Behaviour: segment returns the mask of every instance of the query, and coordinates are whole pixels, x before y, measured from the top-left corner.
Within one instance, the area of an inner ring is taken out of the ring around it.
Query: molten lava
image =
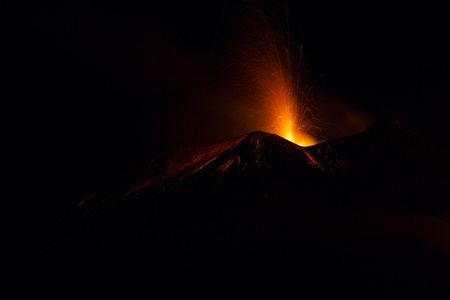
[[[310,101],[309,95],[310,89],[304,81],[304,78],[300,78],[300,74],[302,65],[295,67],[295,60],[287,44],[289,42],[276,36],[268,37],[275,40],[267,41],[268,48],[257,51],[252,51],[255,56],[255,64],[251,68],[251,74],[248,74],[250,80],[259,88],[262,105],[264,118],[263,127],[268,132],[274,133],[290,141],[303,146],[308,146],[318,143],[307,131],[312,127],[312,118],[308,114],[311,112],[309,107]],[[286,50],[281,52],[276,45],[281,44]],[[292,75],[296,75],[295,81]]]
[[[232,12],[231,21],[228,25],[224,43],[226,49],[226,55],[229,59],[226,68],[230,73],[228,78],[233,78],[233,90],[238,90],[241,94],[233,112],[241,115],[247,119],[246,130],[251,131],[260,130],[276,134],[290,141],[302,146],[308,146],[316,144],[320,131],[317,125],[317,119],[313,117],[311,103],[311,93],[312,87],[307,82],[309,74],[305,64],[302,60],[302,47],[296,47],[290,40],[288,25],[283,26],[276,15],[266,15],[261,9],[253,7],[242,7]]]
[[[287,129],[285,129],[283,134],[277,134],[292,142],[299,145],[304,147],[314,145],[318,143],[318,141],[314,138],[308,134],[299,130],[294,134],[294,130],[296,129],[295,124],[293,128],[293,126],[291,120],[289,120],[288,123]],[[285,122],[280,125],[286,127],[286,126]]]

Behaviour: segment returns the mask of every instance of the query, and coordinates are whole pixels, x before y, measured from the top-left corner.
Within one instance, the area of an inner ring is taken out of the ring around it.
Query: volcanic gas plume
[[[227,102],[229,113],[240,119],[248,131],[260,130],[276,134],[301,146],[307,146],[315,144],[322,138],[318,120],[314,117],[311,103],[312,95],[312,86],[309,82],[309,73],[302,59],[302,46],[297,46],[291,40],[288,17],[285,26],[274,13],[269,14],[254,6],[246,7],[231,8],[229,12],[230,16],[225,15],[220,25],[224,28],[225,34],[218,46],[222,48],[224,60],[224,68],[220,82],[228,84],[235,91]]]

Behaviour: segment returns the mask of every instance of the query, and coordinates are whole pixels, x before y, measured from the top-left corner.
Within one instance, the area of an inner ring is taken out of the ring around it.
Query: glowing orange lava
[[[262,120],[261,125],[264,131],[276,134],[288,140],[301,146],[308,146],[316,144],[318,141],[307,132],[317,128],[313,124],[310,107],[310,87],[305,83],[304,76],[300,76],[301,69],[302,65],[296,66],[298,59],[293,59],[290,49],[281,52],[277,47],[277,43],[286,46],[287,41],[278,39],[266,43],[270,46],[265,49],[253,49],[252,53],[256,60],[251,68],[251,74],[248,74],[248,80],[252,81],[258,91]],[[249,64],[253,61],[248,60]]]
[[[298,85],[289,81],[289,77],[286,73],[291,70],[285,70],[281,64],[272,65],[268,64],[265,69],[266,71],[259,74],[258,77],[262,84],[261,89],[265,119],[263,125],[266,131],[276,134],[288,140],[301,146],[309,146],[318,143],[307,131],[311,126],[310,121],[306,115],[309,111],[306,99],[300,98],[297,94]]]
[[[302,47],[297,47],[290,41],[289,30],[279,22],[279,18],[274,15],[267,15],[259,9],[254,7],[245,7],[236,11],[229,28],[229,32],[225,40],[227,55],[231,58],[226,68],[233,70],[231,74],[234,81],[234,89],[240,89],[243,94],[233,113],[245,116],[247,129],[254,130],[260,130],[276,134],[290,141],[302,146],[309,146],[318,143],[315,137],[320,130],[315,124],[317,120],[313,117],[311,107],[311,86],[307,81],[308,73],[305,64],[302,60]]]

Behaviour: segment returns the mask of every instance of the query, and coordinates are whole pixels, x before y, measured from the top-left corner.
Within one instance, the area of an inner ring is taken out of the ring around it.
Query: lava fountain
[[[318,120],[314,118],[311,104],[312,92],[312,86],[307,82],[309,73],[302,59],[302,46],[297,46],[291,41],[288,16],[284,27],[274,12],[268,14],[254,5],[230,8],[225,15],[221,24],[225,32],[221,46],[227,62],[225,66],[227,81],[231,80],[233,89],[241,92],[233,113],[238,113],[245,118],[247,123],[251,123],[249,127],[253,130],[261,130],[276,134],[290,141],[302,146],[308,146],[316,144],[320,135]]]

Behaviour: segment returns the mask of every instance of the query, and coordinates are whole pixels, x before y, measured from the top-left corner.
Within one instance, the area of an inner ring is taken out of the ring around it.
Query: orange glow
[[[280,54],[278,48],[272,47],[266,51],[252,52],[258,56],[259,67],[253,67],[252,81],[259,87],[259,99],[261,104],[260,108],[262,111],[261,116],[263,117],[262,126],[265,131],[276,134],[288,140],[301,146],[308,146],[316,144],[318,142],[308,131],[318,128],[313,125],[310,107],[310,87],[297,75],[297,81],[292,80],[293,75],[302,71],[292,67],[292,61],[291,52],[287,50],[283,51],[284,57],[280,58]]]
[[[283,71],[274,72],[267,69],[267,74],[262,73],[260,78],[266,82],[262,88],[262,92],[266,94],[264,98],[265,105],[263,107],[266,109],[264,126],[266,131],[276,134],[288,140],[301,146],[308,146],[316,144],[318,141],[305,131],[310,125],[307,119],[302,117],[308,110],[308,108],[299,106],[301,100],[296,95],[295,87],[290,82],[285,80],[285,77],[281,74]],[[275,68],[281,68],[281,66],[272,66]]]
[[[278,135],[301,146],[309,146],[318,143],[317,136],[321,136],[317,121],[313,116],[311,107],[312,87],[307,81],[309,74],[305,64],[302,60],[302,47],[297,47],[290,41],[289,30],[285,29],[276,16],[268,15],[254,7],[242,10],[239,15],[230,25],[231,29],[227,36],[224,44],[228,46],[227,54],[231,59],[226,66],[227,70],[234,70],[230,75],[235,82],[234,90],[240,90],[239,101],[232,113],[245,118],[245,124],[248,131],[261,130]]]

